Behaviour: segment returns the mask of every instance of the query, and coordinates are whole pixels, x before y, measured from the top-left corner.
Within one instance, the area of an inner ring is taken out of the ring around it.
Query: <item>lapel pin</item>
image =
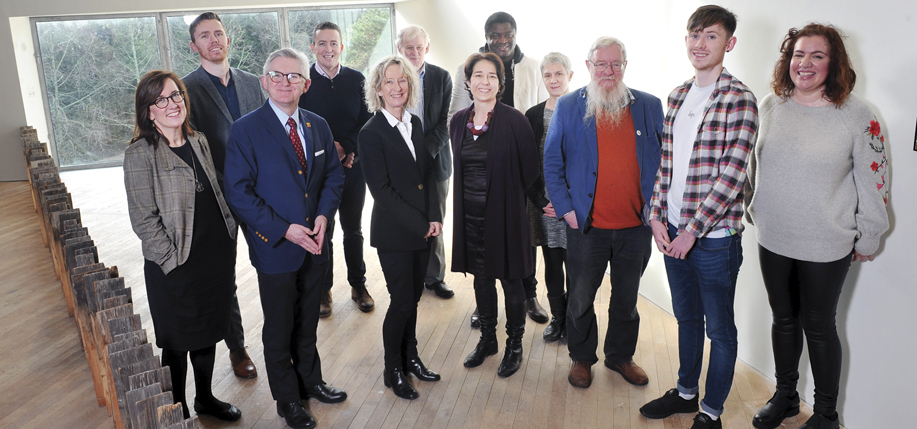
[[[306,126],[307,128],[311,128],[311,124],[310,122],[306,122]]]

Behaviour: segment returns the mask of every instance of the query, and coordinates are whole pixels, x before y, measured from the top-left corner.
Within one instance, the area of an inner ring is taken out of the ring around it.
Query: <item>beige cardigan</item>
[[[143,256],[159,265],[165,274],[187,261],[190,252],[193,229],[195,194],[194,172],[181,158],[176,155],[161,140],[154,149],[145,139],[140,139],[126,148],[123,166],[129,213],[133,230],[141,240]],[[196,133],[187,139],[210,181],[230,236],[235,239],[237,230],[235,222],[216,179],[216,174],[207,140],[202,133]]]

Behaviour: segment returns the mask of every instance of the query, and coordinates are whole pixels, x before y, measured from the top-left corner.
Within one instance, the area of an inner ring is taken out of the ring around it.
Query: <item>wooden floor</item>
[[[376,302],[376,311],[361,314],[349,298],[341,247],[337,244],[333,315],[319,322],[318,339],[325,381],[348,392],[350,398],[342,404],[307,403],[322,428],[690,428],[693,415],[680,415],[662,420],[647,420],[638,413],[639,407],[674,386],[677,375],[677,327],[673,317],[642,297],[638,303],[642,323],[635,360],[647,371],[651,381],[646,387],[631,386],[600,364],[593,368],[595,380],[590,389],[574,389],[566,380],[570,362],[565,345],[541,340],[544,325],[527,320],[522,370],[507,379],[496,377],[506,332],[498,328],[501,352],[471,371],[461,365],[480,335],[467,324],[474,305],[471,277],[447,272],[446,282],[457,292],[453,299],[441,300],[427,290],[419,305],[417,337],[423,362],[443,375],[438,383],[415,383],[421,397],[414,401],[400,400],[382,385],[383,357],[381,326],[389,300],[375,250],[366,245],[367,285]],[[0,183],[0,319],[0,428],[109,428],[114,426],[104,407],[97,407],[90,374],[72,319],[68,317],[59,282],[54,277],[50,254],[44,247],[26,182]],[[153,343],[154,339],[143,280],[140,243],[129,227],[121,168],[66,172],[62,176],[99,250],[100,260],[108,266],[117,266],[133,293],[133,302]],[[232,373],[225,344],[219,343],[213,385],[216,396],[240,407],[244,418],[230,425],[204,416],[200,420],[202,427],[284,428],[283,420],[276,415],[264,368],[260,333],[263,320],[255,274],[242,239],[237,264],[238,292],[249,351],[261,374],[254,380],[238,380]],[[751,428],[752,415],[769,399],[775,384],[740,361],[723,418],[724,428]],[[796,428],[812,414],[806,405],[800,417],[788,418],[783,427]],[[594,304],[599,309],[606,309],[610,293],[607,280]],[[598,311],[600,327],[607,325],[607,310]],[[371,202],[368,198],[364,224],[368,226]],[[546,304],[544,287],[539,287],[539,299]],[[193,398],[193,382],[189,380],[188,397]],[[501,312],[499,327],[505,322]]]

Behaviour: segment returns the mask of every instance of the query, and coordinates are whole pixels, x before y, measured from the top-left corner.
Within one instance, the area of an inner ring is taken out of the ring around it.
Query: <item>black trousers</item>
[[[429,261],[429,248],[415,251],[394,251],[378,250],[380,263],[391,299],[382,327],[385,369],[389,371],[393,369],[403,369],[404,363],[407,359],[418,357],[416,334],[417,314],[417,305],[423,293],[425,275]]]
[[[541,246],[545,267],[544,275],[548,298],[553,298],[560,297],[566,292],[565,287],[565,283],[569,284],[569,279],[564,270],[564,266],[566,262],[567,252],[565,248],[555,248],[547,246]],[[534,271],[530,276],[523,279],[523,285],[527,299],[534,298],[537,296],[536,288],[537,282]],[[536,252],[532,252],[533,266],[537,266],[537,261]]]
[[[352,286],[359,286],[364,284],[366,280],[365,276],[366,270],[363,254],[364,237],[362,231],[362,217],[367,189],[362,168],[356,161],[351,168],[344,168],[345,180],[338,209],[338,216],[343,233],[343,242],[345,262],[347,267],[347,281]],[[334,219],[329,219],[326,238],[329,242],[330,258],[327,268],[327,274],[324,280],[324,290],[330,290],[333,285],[334,271],[333,245],[332,240],[335,224]]]
[[[322,379],[320,358],[316,346],[316,329],[318,324],[321,288],[321,281],[327,262],[320,264],[313,264],[311,255],[307,255],[298,271],[286,273],[272,274],[257,271],[264,321],[262,337],[266,370],[273,399],[285,402],[295,402],[306,397],[304,387],[323,383]]]
[[[836,410],[842,359],[842,350],[836,327],[836,312],[842,287],[851,263],[852,253],[837,261],[822,263],[805,261],[789,258],[772,252],[759,245],[759,258],[763,277],[773,315],[772,336],[777,382],[777,391],[788,395],[795,392],[799,375],[798,368],[803,345],[803,333],[807,342],[815,386],[814,411],[825,416],[833,416]]]
[[[498,296],[496,290],[496,280],[476,276],[473,281],[476,303],[481,317],[496,320],[498,312]],[[521,304],[525,301],[526,297],[523,287],[522,280],[518,279],[505,280],[501,279],[501,283],[504,293],[504,305],[507,307],[513,304]]]

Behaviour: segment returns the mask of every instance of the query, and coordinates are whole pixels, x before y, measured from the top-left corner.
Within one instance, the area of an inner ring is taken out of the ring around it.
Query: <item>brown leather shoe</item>
[[[245,348],[244,348],[230,352],[230,358],[234,373],[238,378],[250,379],[258,377],[257,370],[247,352]]]
[[[358,286],[352,287],[352,300],[356,302],[358,305],[359,310],[365,313],[374,310],[374,302],[373,298],[369,294],[365,284]]]
[[[610,365],[606,360],[605,365],[610,369],[621,374],[625,381],[631,384],[641,386],[648,384],[648,377],[644,370],[633,361],[632,361],[617,365]]]
[[[322,291],[321,296],[319,318],[325,318],[331,315],[332,311],[332,296],[330,291]]]
[[[590,387],[592,380],[591,367],[590,363],[573,361],[568,377],[569,383],[575,387],[586,388]]]

